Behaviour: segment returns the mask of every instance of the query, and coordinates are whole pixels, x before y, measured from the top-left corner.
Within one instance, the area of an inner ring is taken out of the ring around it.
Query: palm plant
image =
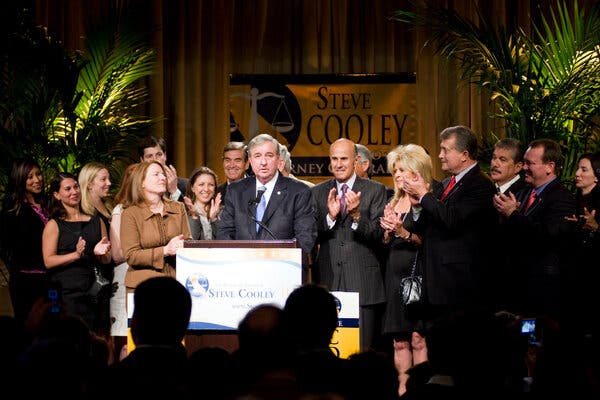
[[[133,160],[132,152],[141,136],[147,134],[149,127],[158,121],[140,113],[141,106],[150,99],[146,87],[137,85],[140,80],[152,74],[155,69],[155,51],[146,43],[144,35],[128,28],[115,19],[115,23],[103,24],[100,28],[92,30],[86,38],[85,62],[78,77],[75,102],[64,105],[64,112],[53,121],[53,129],[49,139],[70,149],[68,154],[57,161],[61,168],[67,170],[76,170],[88,161],[98,161],[108,166],[113,176],[119,175],[124,165]]]
[[[128,28],[118,13],[87,34],[84,53],[69,52],[43,29],[35,26],[26,13],[17,9],[7,19],[18,21],[9,25],[3,38],[0,62],[0,144],[6,157],[0,159],[0,187],[4,187],[13,158],[30,156],[39,162],[47,178],[59,171],[77,172],[79,168],[89,161],[97,161],[106,164],[113,177],[118,179],[124,166],[135,159],[135,147],[138,141],[158,119],[143,115],[142,105],[149,100],[148,90],[139,83],[154,72],[156,54],[139,31]]]
[[[436,53],[458,62],[462,79],[486,91],[494,107],[490,117],[505,120],[506,136],[518,138],[524,145],[537,138],[550,138],[561,143],[565,156],[565,161],[560,177],[567,182],[574,174],[579,154],[597,149],[599,144],[597,117],[599,112],[600,100],[600,9],[595,5],[589,10],[580,8],[575,1],[570,9],[563,1],[552,8],[549,19],[541,14],[539,25],[534,25],[533,37],[529,37],[520,27],[509,33],[501,23],[495,27],[477,8],[477,23],[461,16],[455,11],[442,8],[426,1],[422,6],[414,5],[414,10],[398,10],[390,18],[417,27],[426,27],[432,34],[427,44],[432,44]],[[497,137],[500,132],[488,132],[489,137]]]

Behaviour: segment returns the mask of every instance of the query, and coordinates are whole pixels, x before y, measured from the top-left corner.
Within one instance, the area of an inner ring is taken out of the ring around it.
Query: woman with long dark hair
[[[216,238],[217,225],[216,225],[221,206],[221,193],[216,193],[217,181],[217,176],[210,168],[202,166],[195,170],[192,174],[189,181],[186,196],[183,198],[187,208],[192,239],[201,240],[212,240]]]
[[[568,314],[573,320],[568,325],[570,330],[575,330],[575,334],[587,341],[600,334],[600,319],[597,312],[597,306],[600,299],[597,288],[597,283],[600,278],[600,271],[598,267],[598,258],[600,246],[600,187],[598,183],[600,178],[600,153],[587,153],[580,156],[575,176],[577,207],[577,215],[566,218],[576,224],[576,231],[574,236],[576,243],[572,251],[572,267],[566,272],[567,280],[567,304]]]
[[[42,240],[42,250],[45,264],[52,281],[60,286],[62,298],[66,312],[72,314],[80,316],[94,332],[104,334],[102,327],[98,326],[96,297],[100,293],[95,293],[96,281],[96,269],[99,263],[106,264],[111,261],[111,252],[107,229],[103,222],[96,214],[92,216],[84,213],[80,206],[81,198],[81,191],[76,178],[71,174],[62,172],[56,175],[50,184],[49,190],[51,194],[48,207],[50,219],[44,230]]]
[[[32,160],[23,159],[14,161],[2,207],[0,226],[0,254],[9,271],[9,289],[15,317],[22,324],[27,317],[32,306],[38,298],[44,296],[48,287],[48,278],[42,257],[42,232],[48,220],[44,190],[44,183],[41,169],[38,163]]]

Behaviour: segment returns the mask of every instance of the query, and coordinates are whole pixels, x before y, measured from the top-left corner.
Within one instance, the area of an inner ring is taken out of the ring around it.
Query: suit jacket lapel
[[[534,201],[527,211],[525,213],[526,217],[527,216],[533,213],[536,209],[543,201],[543,196],[541,195],[535,198]],[[542,194],[545,192],[543,190]]]
[[[535,212],[538,207],[543,203],[545,197],[552,193],[555,189],[559,183],[558,177],[554,179],[554,180],[547,185],[541,193],[537,195],[529,209],[523,214],[528,216]],[[527,197],[524,198],[523,204],[527,202]],[[529,196],[530,191],[527,191],[527,196]],[[522,203],[522,207],[526,207],[523,205]]]
[[[256,222],[250,217],[256,217],[256,205],[252,205],[250,202],[256,198],[256,188],[255,179],[247,179],[244,183],[243,194],[242,199],[248,199],[248,204],[243,204],[240,206],[244,207],[248,214],[248,223],[246,226],[248,230],[250,237],[257,238],[256,226]]]
[[[439,200],[441,197],[451,178],[452,177],[447,177],[442,181],[440,185],[437,186],[433,193],[435,197]]]
[[[287,183],[281,178],[284,177],[280,174],[277,180],[272,193],[271,194],[265,213],[263,217],[263,222],[268,222],[275,212],[281,205],[285,200],[287,196],[288,190]]]
[[[478,174],[480,170],[479,165],[475,165],[472,169],[467,172],[455,185],[451,190],[443,201],[445,203],[453,196],[460,192],[463,188],[463,187],[469,180],[474,174]],[[452,178],[448,178],[447,177],[448,181]],[[447,186],[445,183],[444,188]],[[447,181],[445,179],[444,183]],[[440,195],[441,197],[441,192]]]

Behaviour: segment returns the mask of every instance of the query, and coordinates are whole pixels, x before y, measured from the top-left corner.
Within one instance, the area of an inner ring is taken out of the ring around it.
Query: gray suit
[[[329,230],[326,218],[328,213],[327,200],[330,189],[337,187],[334,179],[323,182],[312,188],[316,204],[318,236],[317,241],[319,248],[314,268],[314,275],[318,283],[326,285],[329,290],[338,291],[358,292],[361,309],[361,319],[365,307],[385,303],[385,295],[382,272],[376,252],[381,248],[381,238],[383,233],[380,227],[379,219],[382,215],[387,200],[386,187],[377,182],[357,177],[352,189],[354,193],[362,192],[359,208],[361,217],[355,230],[352,229],[352,220],[348,214],[344,217],[338,216],[335,225]],[[372,340],[379,334],[380,326],[372,326],[366,321],[361,321],[366,323],[361,327],[361,340],[363,349],[373,344]],[[378,323],[376,317],[374,323]]]
[[[229,185],[225,202],[218,224],[217,240],[272,240],[297,239],[305,256],[310,253],[313,248],[316,238],[315,212],[313,208],[312,193],[306,185],[298,181],[283,176],[279,174],[261,222],[269,230],[262,228],[256,233],[256,223],[254,219],[257,206],[251,201],[256,198],[256,177],[249,177]]]

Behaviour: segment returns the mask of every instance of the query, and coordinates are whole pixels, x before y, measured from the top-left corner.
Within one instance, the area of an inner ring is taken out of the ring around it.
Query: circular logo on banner
[[[196,297],[201,297],[205,296],[208,290],[209,286],[209,282],[207,278],[201,274],[191,274],[186,280],[186,286],[191,296]]]
[[[334,295],[335,304],[336,302],[336,307],[338,314],[340,313],[342,308],[342,304],[340,300],[335,296]]]

